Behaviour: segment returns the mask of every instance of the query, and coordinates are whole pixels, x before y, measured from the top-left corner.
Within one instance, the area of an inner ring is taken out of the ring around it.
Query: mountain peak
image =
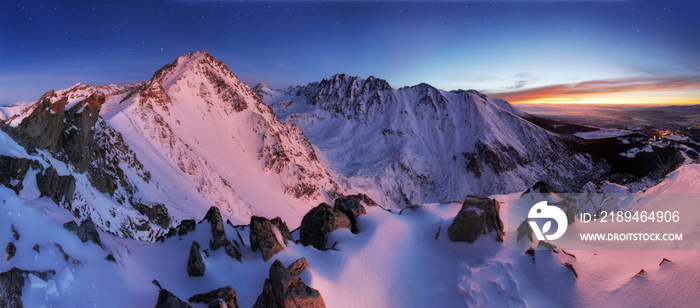
[[[155,73],[152,80],[160,82],[166,89],[169,84],[178,79],[184,74],[191,72],[201,75],[206,75],[210,77],[214,75],[220,75],[221,77],[230,78],[237,83],[239,80],[223,62],[214,59],[210,54],[203,50],[200,51],[188,53],[178,57],[175,61],[164,66]]]

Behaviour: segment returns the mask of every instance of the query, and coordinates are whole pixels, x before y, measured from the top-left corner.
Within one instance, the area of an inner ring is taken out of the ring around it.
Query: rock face
[[[294,241],[294,240],[288,227],[284,221],[279,217],[275,218],[271,220],[272,225],[277,227],[281,234],[283,239],[284,245],[287,246],[287,241]]]
[[[165,289],[161,289],[159,293],[158,299],[155,308],[191,308],[191,306],[181,300],[176,296],[170,292]]]
[[[180,224],[177,229],[177,233],[179,236],[183,236],[190,232],[194,231],[196,226],[196,221],[194,220],[182,220]]]
[[[0,184],[12,189],[17,193],[23,189],[23,181],[30,167],[39,170],[41,167],[37,161],[30,160],[25,158],[20,158],[0,155]]]
[[[23,307],[22,300],[21,302],[22,292],[24,287],[26,275],[30,273],[35,275],[42,279],[46,280],[49,274],[55,275],[55,271],[39,272],[22,270],[18,268],[14,267],[13,268],[0,274],[0,307],[15,307],[19,308]]]
[[[192,241],[191,247],[187,264],[187,272],[189,276],[196,277],[203,276],[205,271],[205,265],[202,258],[200,251],[200,245],[196,241]]]
[[[359,231],[356,224],[356,218],[360,215],[366,214],[366,209],[361,203],[363,200],[360,195],[349,195],[336,199],[334,205],[334,209],[346,215],[351,223],[351,232],[356,233]]]
[[[450,240],[454,242],[461,241],[472,243],[481,235],[492,232],[496,232],[496,240],[502,243],[504,235],[503,224],[499,216],[500,207],[499,203],[494,199],[482,196],[467,195],[461,209],[447,230]]]
[[[553,193],[553,190],[551,186],[545,182],[541,181],[537,181],[532,187],[527,189],[523,194],[538,192],[544,195],[547,195]]]
[[[291,264],[288,268],[289,271],[294,275],[299,275],[302,271],[308,267],[308,264],[304,256]]]
[[[224,226],[220,212],[218,208],[213,205],[208,211],[205,216],[203,221],[207,221],[210,223],[211,227],[212,240],[210,241],[209,246],[212,250],[217,250],[222,247],[224,247],[227,254],[233,258],[241,262],[242,255],[238,249],[230,242],[225,233]]]
[[[73,197],[76,187],[74,178],[70,175],[60,176],[53,167],[50,167],[43,172],[36,175],[37,185],[41,193],[41,196],[47,196],[53,200],[56,204],[60,204],[64,202],[70,203]]]
[[[286,308],[297,307],[305,307],[312,308],[325,307],[322,297],[318,291],[307,286],[297,275],[286,268],[282,262],[275,260],[270,269],[269,274],[269,279],[265,280],[262,293],[257,299],[253,307],[256,308],[263,308],[282,307]]]
[[[201,294],[197,294],[189,298],[188,301],[194,303],[207,303],[210,307],[212,306],[217,307],[219,300],[223,301],[227,307],[232,308],[238,308],[237,295],[232,287],[227,286],[205,293]]]
[[[264,217],[252,216],[250,224],[250,234],[249,238],[251,249],[255,252],[260,248],[264,261],[268,261],[273,255],[283,250],[284,248],[279,242],[272,229],[273,223]],[[278,216],[277,220],[283,224],[284,224]],[[283,227],[286,228],[286,223]],[[287,228],[286,232],[289,232]],[[285,239],[285,245],[286,243],[286,237]],[[275,226],[279,229],[279,227]]]
[[[308,212],[302,219],[300,230],[300,239],[302,244],[306,246],[311,245],[318,249],[322,250],[326,248],[326,244],[329,234],[334,230],[341,228],[350,228],[351,224],[346,215],[332,208],[327,203],[323,203]]]

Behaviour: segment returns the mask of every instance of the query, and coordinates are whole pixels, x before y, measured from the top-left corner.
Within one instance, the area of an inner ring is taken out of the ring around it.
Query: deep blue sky
[[[23,100],[32,101],[48,90],[66,88],[78,82],[97,84],[112,83],[122,84],[147,80],[159,68],[187,52],[206,50],[252,86],[261,80],[274,87],[318,81],[337,73],[384,78],[395,88],[425,82],[446,90],[461,88],[475,89],[516,101],[531,99],[584,101],[582,94],[611,100],[653,96],[659,101],[700,102],[700,4],[696,1],[520,1],[383,2],[311,1],[306,2],[164,1],[2,1],[0,5],[0,104]]]

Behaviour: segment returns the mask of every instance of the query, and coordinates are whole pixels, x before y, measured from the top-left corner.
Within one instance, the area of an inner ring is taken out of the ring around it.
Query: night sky
[[[78,82],[89,84],[123,84],[148,80],[156,70],[184,53],[205,50],[224,63],[244,81],[253,86],[262,80],[273,88],[318,81],[338,73],[386,79],[394,88],[425,82],[444,90],[473,89],[514,102],[673,103],[700,103],[700,1],[478,1],[424,2],[270,1],[254,2],[218,1],[24,1],[2,0],[0,4],[0,104],[24,100],[33,101],[48,90],[66,88]]]

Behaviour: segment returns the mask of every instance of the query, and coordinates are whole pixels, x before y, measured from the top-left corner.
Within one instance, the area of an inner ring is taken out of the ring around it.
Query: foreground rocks
[[[213,290],[209,292],[195,295],[189,298],[188,301],[194,303],[206,303],[210,307],[219,307],[220,302],[221,303],[225,304],[225,307],[232,308],[238,308],[237,295],[232,287],[228,286]]]
[[[346,215],[351,223],[351,231],[356,234],[359,230],[357,226],[356,221],[357,217],[361,215],[366,214],[366,209],[360,202],[364,200],[358,195],[349,195],[351,196],[346,196],[336,199],[334,205],[334,209]]]
[[[158,299],[155,308],[191,308],[191,305],[188,304],[179,299],[179,298],[167,290],[162,288],[159,293]]]
[[[265,308],[280,307],[285,308],[298,307],[317,308],[326,306],[319,292],[316,290],[307,286],[296,273],[291,271],[285,267],[283,263],[276,259],[269,270],[269,278],[265,280],[262,293],[257,299],[253,307],[256,308]]]
[[[252,216],[250,223],[250,233],[249,238],[251,249],[255,252],[260,248],[264,261],[268,261],[272,256],[284,249],[273,231],[273,226],[279,231],[286,247],[287,240],[293,240],[293,239],[289,230],[285,223],[278,217],[271,221],[264,217]]]
[[[200,245],[194,240],[191,245],[187,266],[187,272],[189,276],[193,277],[204,276],[205,266],[200,251]]]
[[[227,237],[225,233],[224,226],[220,212],[218,207],[212,206],[208,211],[203,220],[210,222],[212,239],[209,244],[210,249],[214,251],[219,249],[224,246],[226,254],[240,262],[242,257],[240,252],[231,242]]]
[[[0,274],[0,307],[16,307],[20,308],[23,307],[21,299],[26,277],[30,273],[37,276],[42,279],[46,280],[49,274],[55,275],[55,271],[39,272],[22,270],[14,266],[13,268]]]
[[[302,244],[306,246],[311,245],[316,248],[321,250],[325,249],[329,234],[333,231],[339,228],[351,228],[351,223],[345,214],[332,208],[327,203],[323,203],[308,212],[302,219],[300,230],[300,240]]]
[[[481,235],[494,232],[496,233],[495,239],[500,242],[503,242],[504,232],[504,227],[499,215],[500,205],[497,200],[482,196],[468,195],[462,205],[462,207],[451,224],[448,228],[448,235],[451,241],[455,242],[459,241],[472,243]]]

